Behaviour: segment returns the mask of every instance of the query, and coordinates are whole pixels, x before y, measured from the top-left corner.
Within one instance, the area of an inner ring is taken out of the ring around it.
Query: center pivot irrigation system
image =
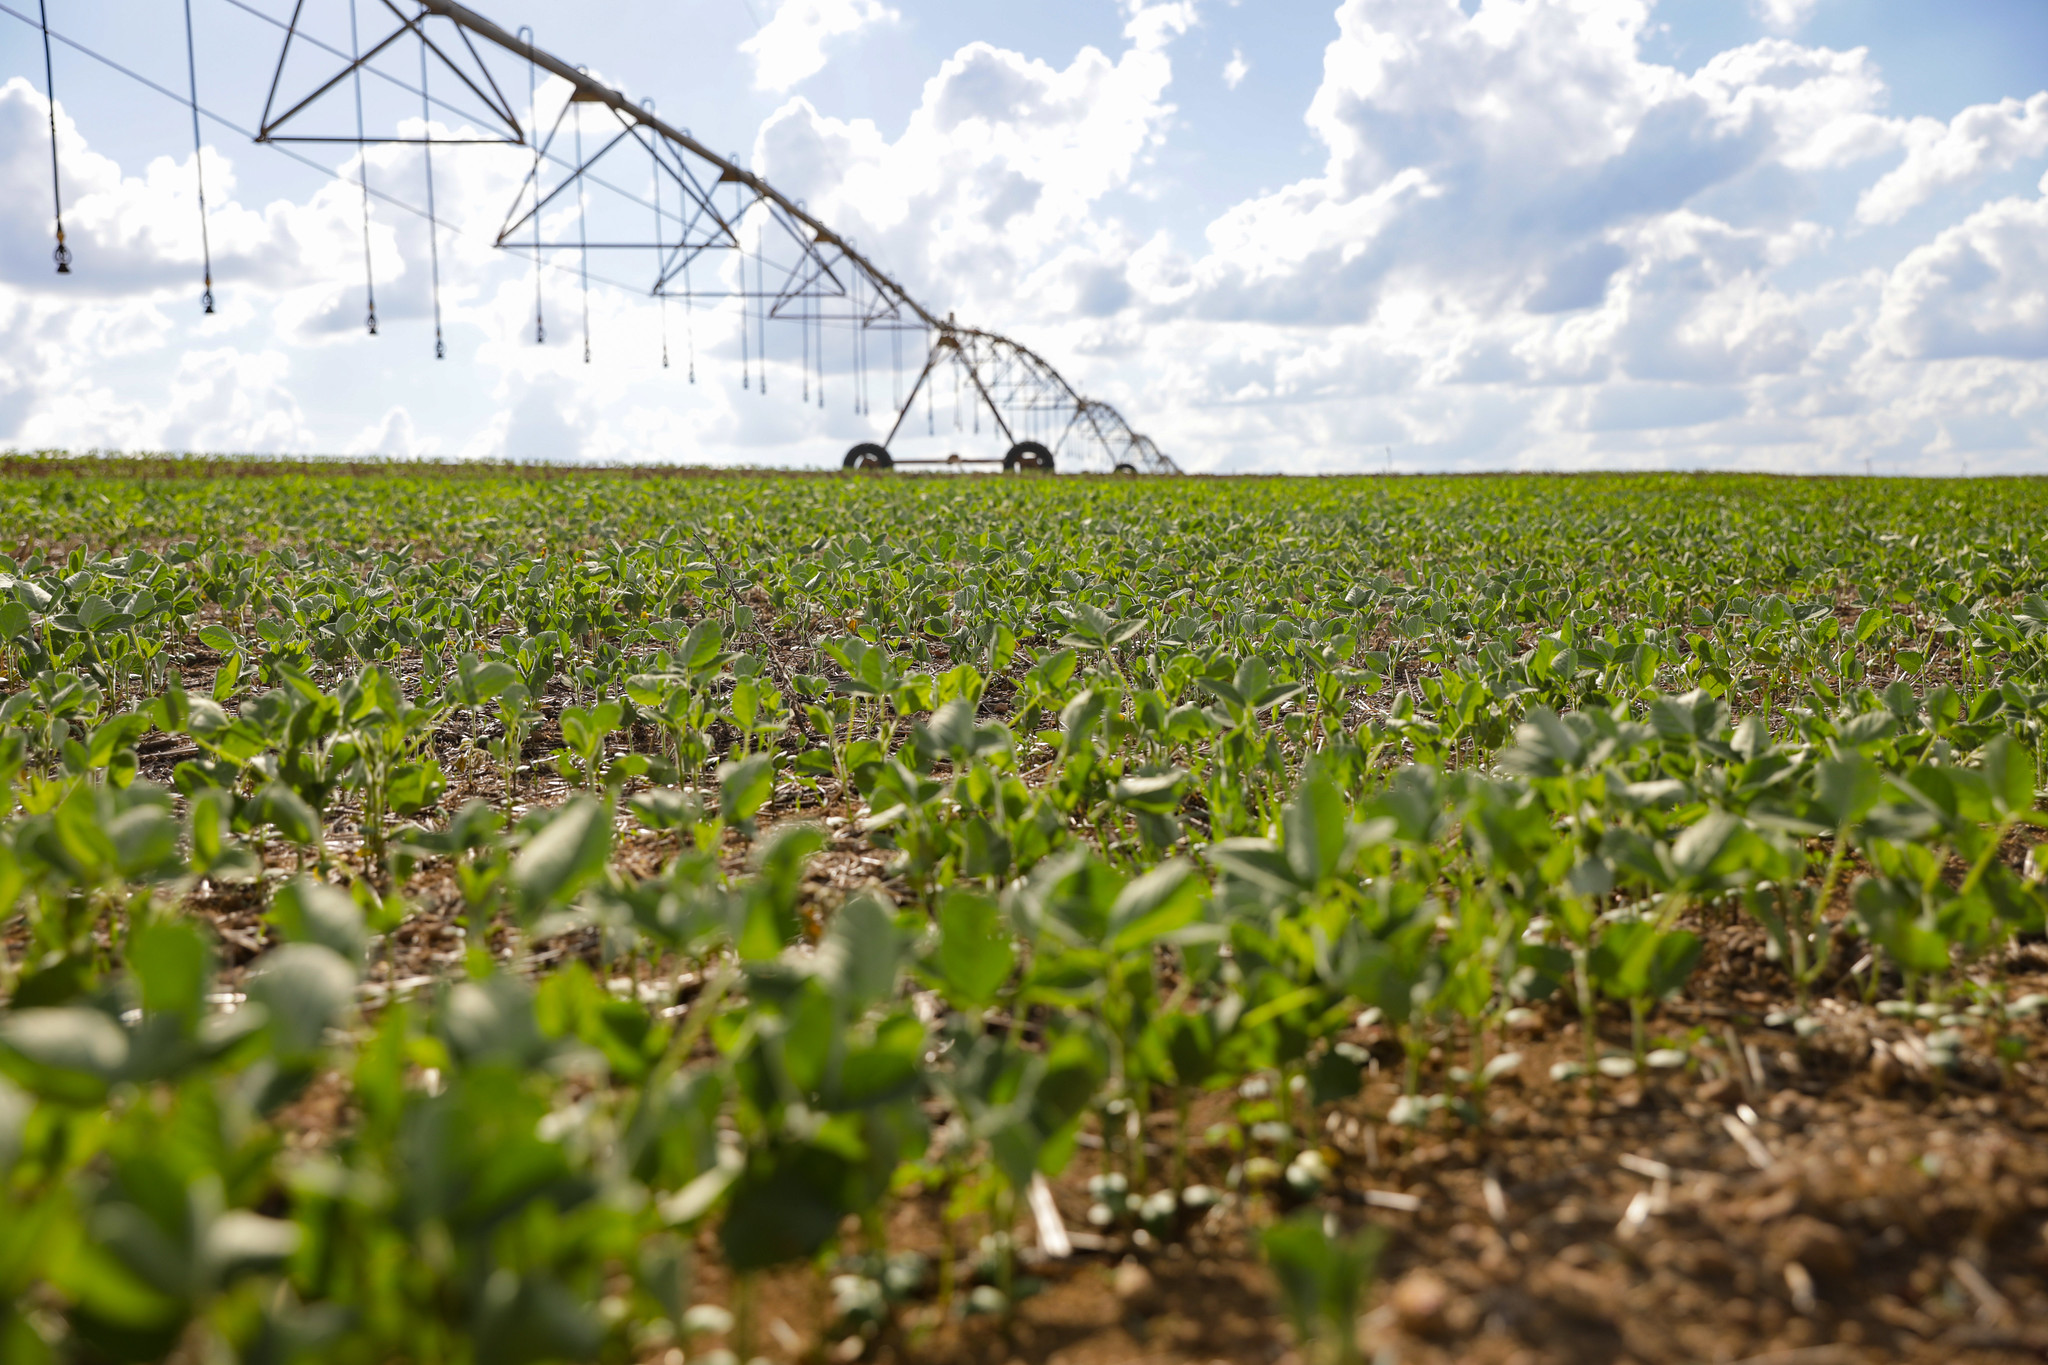
[[[427,219],[437,358],[444,355],[439,296],[441,222],[435,208],[433,151],[456,146],[519,149],[525,173],[493,244],[531,257],[534,265],[536,343],[546,338],[544,275],[572,252],[581,289],[584,359],[590,360],[589,288],[592,259],[618,253],[656,263],[649,292],[661,303],[662,364],[668,365],[668,302],[683,302],[690,382],[695,382],[694,312],[702,302],[739,301],[742,385],[766,393],[768,323],[794,324],[801,333],[801,398],[823,405],[827,372],[850,377],[855,412],[869,416],[881,336],[887,336],[894,421],[882,440],[860,442],[844,455],[847,470],[921,464],[1134,474],[1180,472],[1174,462],[1109,404],[1080,395],[1043,356],[1002,335],[964,326],[925,307],[842,236],[729,155],[720,156],[654,112],[536,46],[528,28],[514,34],[453,0],[296,0],[286,18],[244,0],[221,2],[282,32],[258,127],[245,129],[201,106],[190,0],[184,0],[188,94],[172,91],[50,27],[47,0],[31,16],[0,0],[0,11],[42,30],[46,89],[54,85],[51,42],[70,47],[190,107],[196,156],[201,115],[335,175],[290,144],[350,144],[363,207],[366,327],[378,330],[370,231],[372,199]],[[978,435],[984,411],[1007,448],[1001,458],[904,458],[891,447],[914,430],[921,396],[927,436],[937,436],[941,415]],[[375,183],[366,147],[392,144],[420,147],[424,210]],[[86,268],[63,239],[63,186],[51,89],[51,160],[59,274]],[[567,98],[548,120],[538,100],[543,74],[567,83]],[[906,390],[905,333],[923,348],[923,362]],[[210,247],[206,249],[203,308],[214,311]],[[205,242],[203,170],[198,206]],[[828,331],[844,344],[828,357]],[[506,91],[526,95],[523,115]]]

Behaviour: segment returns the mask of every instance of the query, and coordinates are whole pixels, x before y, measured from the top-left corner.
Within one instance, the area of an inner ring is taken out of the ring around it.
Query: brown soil
[[[1359,1099],[1328,1110],[1322,1145],[1334,1178],[1316,1203],[1348,1226],[1377,1221],[1392,1232],[1360,1340],[1369,1360],[1540,1365],[1706,1362],[1788,1365],[2041,1361],[2048,1344],[2048,1071],[2024,1060],[2005,1073],[1969,1046],[1960,1066],[1977,1084],[1925,1069],[1918,1046],[1935,1023],[1889,1018],[1844,999],[1817,1005],[1822,1027],[1808,1038],[1764,1026],[1738,1001],[1684,1001],[1653,1026],[1681,1038],[1713,1019],[1687,1068],[1597,1084],[1549,1080],[1550,1064],[1582,1055],[1578,1022],[1563,1011],[1541,1011],[1506,1040],[1524,1062],[1490,1090],[1484,1127],[1443,1115],[1419,1131],[1382,1121],[1399,1092],[1398,1051],[1372,1029],[1355,1035],[1382,1065]],[[904,1308],[893,1332],[836,1344],[813,1277],[792,1272],[760,1287],[759,1321],[782,1320],[797,1350],[756,1342],[770,1360],[813,1358],[1088,1365],[1300,1360],[1251,1245],[1252,1230],[1293,1206],[1277,1189],[1242,1186],[1220,1211],[1155,1240],[1120,1229],[1089,1238],[1087,1181],[1100,1155],[1087,1147],[1054,1188],[1062,1218],[1083,1248],[1057,1262],[1035,1251],[1031,1219],[1018,1223],[1025,1274],[1043,1282],[1006,1327],[991,1318],[944,1320],[930,1303]],[[906,1199],[895,1216],[891,1247],[939,1253],[936,1199]],[[1189,1177],[1225,1187],[1238,1154],[1196,1140]],[[1209,1096],[1192,1128],[1229,1120],[1234,1096]],[[2041,986],[2039,964],[2022,956],[2013,986]],[[1626,1020],[1603,1019],[1604,1042],[1626,1048]],[[1152,1136],[1167,1149],[1174,1120],[1158,1114]],[[979,1221],[955,1236],[963,1267]],[[1457,1090],[1435,1066],[1424,1093]],[[2030,1022],[2023,1033],[2037,1052],[2048,1031]],[[708,1268],[702,1288],[716,1298],[726,1285]]]
[[[1952,1068],[1933,1066],[1926,1040],[1955,1021],[1901,1018],[1869,1008],[1843,957],[1817,994],[1810,1037],[1763,1022],[1794,1000],[1753,922],[1714,914],[1696,920],[1707,946],[1689,991],[1651,1017],[1651,1034],[1688,1054],[1684,1067],[1593,1084],[1550,1079],[1552,1064],[1582,1057],[1581,1022],[1567,1003],[1541,1005],[1491,1045],[1523,1057],[1486,1095],[1483,1125],[1440,1111],[1420,1130],[1384,1121],[1400,1090],[1401,1050],[1375,1027],[1350,1035],[1374,1057],[1364,1093],[1327,1111],[1319,1138],[1332,1178],[1315,1203],[1347,1227],[1379,1222],[1392,1233],[1359,1335],[1368,1360],[1420,1364],[1607,1365],[1712,1362],[1782,1365],[2039,1361],[2048,1357],[2048,1061],[2048,1028],[2035,1019],[2014,1026],[2026,1058],[2001,1067],[1986,1026],[1967,1020]],[[1231,1194],[1215,1212],[1154,1239],[1129,1227],[1091,1228],[1087,1179],[1103,1167],[1095,1134],[1053,1190],[1075,1254],[1047,1258],[1026,1215],[1016,1225],[1026,1294],[1010,1320],[941,1312],[930,1282],[879,1332],[849,1336],[833,1323],[824,1274],[788,1271],[758,1286],[754,1351],[772,1361],[876,1360],[918,1365],[1165,1365],[1302,1361],[1255,1251],[1256,1229],[1294,1207],[1282,1184],[1243,1179],[1245,1158],[1275,1153],[1248,1135],[1237,1095],[1209,1095],[1196,1107],[1188,1176]],[[460,903],[448,868],[429,863],[405,889],[416,908],[373,971],[371,1001],[461,973]],[[822,793],[783,788],[762,821],[839,819],[806,881],[814,922],[863,885],[908,891],[843,819],[852,813],[826,782]],[[259,887],[200,884],[188,902],[218,933],[228,993],[269,943]],[[891,1215],[889,1247],[938,1257],[948,1244],[938,1193],[910,1191]],[[345,1086],[328,1076],[287,1112],[291,1142],[315,1146],[350,1121]],[[436,743],[452,782],[445,810],[472,796],[503,803],[498,773],[456,767],[460,719]],[[2001,963],[2009,996],[2048,989],[2048,948],[2030,942]],[[676,842],[623,825],[616,858],[643,876],[657,870]],[[1425,1069],[1422,1094],[1461,1095],[1447,1070],[1467,1057],[1467,1037],[1447,1030]],[[963,1309],[986,1217],[970,1214],[950,1229]],[[523,966],[543,972],[577,957],[600,966],[594,935],[539,944]],[[538,762],[516,792],[516,809],[560,802],[567,786]],[[699,1261],[699,1297],[725,1303],[730,1288],[708,1237]],[[163,782],[188,750],[160,737],[144,748],[144,776]],[[360,865],[345,810],[327,831],[334,872]],[[1151,1115],[1153,1189],[1169,1160],[1175,1119]],[[1618,1013],[1600,1019],[1603,1050],[1627,1052],[1629,1022]],[[286,876],[294,860],[272,849],[270,877]],[[729,835],[727,862],[738,871],[747,847]],[[644,961],[629,970],[644,980],[673,969]],[[680,1365],[677,1355],[657,1345],[646,1359]],[[3,950],[19,958],[18,920]]]

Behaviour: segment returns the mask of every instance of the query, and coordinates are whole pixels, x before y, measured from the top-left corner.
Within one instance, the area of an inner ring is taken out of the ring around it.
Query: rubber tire
[[[1135,466],[1129,463],[1118,463],[1115,467],[1113,473],[1118,476],[1136,477],[1139,471]]]
[[[842,464],[843,470],[875,470],[886,471],[893,468],[893,460],[886,448],[876,443],[868,442],[855,445],[845,455]]]
[[[1049,472],[1054,471],[1054,458],[1047,446],[1035,441],[1025,441],[1014,444],[1004,456],[1003,468],[1006,473],[1022,469]]]

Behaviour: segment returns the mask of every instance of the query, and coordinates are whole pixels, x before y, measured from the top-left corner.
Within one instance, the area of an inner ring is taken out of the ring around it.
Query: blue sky
[[[1027,6],[970,0],[619,0],[606,4],[497,0],[477,7],[747,161],[860,242],[932,307],[1026,340],[1195,470],[1718,468],[1944,474],[2048,469],[2048,8],[2035,0],[1278,0],[1051,0]],[[770,331],[769,396],[743,387],[735,316],[659,309],[641,290],[595,285],[587,366],[573,273],[549,271],[550,345],[531,344],[531,268],[489,245],[521,171],[516,151],[436,151],[446,361],[434,361],[424,225],[380,202],[371,211],[381,334],[364,335],[362,203],[350,186],[209,123],[203,133],[219,314],[198,316],[199,237],[189,114],[62,44],[55,80],[74,274],[51,275],[47,123],[39,34],[0,13],[0,446],[370,453],[819,465],[888,426],[887,393],[863,416],[833,373],[823,409],[799,402],[796,339]],[[193,0],[201,104],[246,127],[257,123],[277,51],[287,0]],[[50,0],[51,27],[178,92],[186,86],[181,10],[171,5]],[[417,149],[383,146],[367,155],[372,184],[420,201]],[[313,30],[344,40],[348,0],[304,0]],[[346,177],[356,172],[352,147],[300,147]],[[933,437],[978,455],[991,436]],[[369,32],[383,0],[357,0]]]

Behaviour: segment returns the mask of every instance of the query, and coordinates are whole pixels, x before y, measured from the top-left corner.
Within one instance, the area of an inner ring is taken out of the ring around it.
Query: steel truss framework
[[[976,414],[985,409],[1009,447],[1003,465],[1105,472],[1179,473],[1178,466],[1109,404],[1082,396],[1042,356],[1002,335],[968,327],[923,306],[856,246],[755,174],[621,93],[454,0],[294,0],[255,137],[261,143],[420,144],[426,151],[431,205],[433,147],[477,145],[527,149],[528,167],[495,238],[498,247],[531,256],[537,267],[555,253],[576,253],[587,288],[591,253],[641,253],[655,262],[649,293],[693,309],[698,301],[740,300],[743,374],[765,351],[769,321],[802,330],[803,396],[823,395],[826,372],[850,373],[859,411],[884,347],[896,362],[895,421],[883,442],[855,447],[847,467],[892,466],[888,446],[903,432],[921,393],[930,409],[945,376]],[[542,73],[566,83],[570,96],[545,121],[534,96]],[[906,392],[900,384],[905,332],[923,349],[923,365]],[[839,353],[827,359],[827,330],[842,337]],[[366,208],[371,195],[366,162],[360,162]],[[946,463],[996,463],[953,456]],[[527,97],[524,111],[507,89]]]

